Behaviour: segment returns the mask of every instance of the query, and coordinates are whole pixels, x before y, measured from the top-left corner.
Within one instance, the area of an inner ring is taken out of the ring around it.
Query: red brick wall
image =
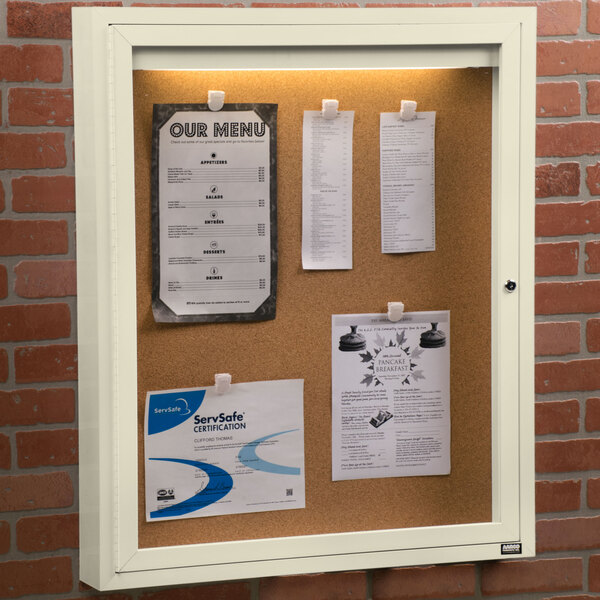
[[[161,590],[136,590],[102,596],[111,600],[215,599],[220,600],[371,599],[517,598],[586,600],[600,595],[600,119],[600,0],[541,0],[537,2],[455,2],[348,2],[274,3],[245,1],[223,3],[227,6],[432,6],[534,5],[538,7],[537,195],[536,393],[538,552],[536,559],[303,576]],[[96,593],[78,582],[77,440],[75,394],[77,378],[73,137],[73,124],[69,9],[73,2],[9,0],[0,4],[0,599],[25,596],[72,598],[94,597]],[[127,0],[94,4],[153,5]]]

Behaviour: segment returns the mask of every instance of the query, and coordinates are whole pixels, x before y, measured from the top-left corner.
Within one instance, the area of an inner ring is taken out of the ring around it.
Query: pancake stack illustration
[[[351,352],[363,350],[366,348],[366,338],[361,334],[357,332],[357,326],[352,324],[350,333],[341,336],[339,342],[339,350],[346,352]]]
[[[438,330],[438,323],[431,323],[432,327],[431,329],[421,334],[420,339],[420,346],[423,348],[439,348],[445,346],[446,342],[446,334],[442,330]]]

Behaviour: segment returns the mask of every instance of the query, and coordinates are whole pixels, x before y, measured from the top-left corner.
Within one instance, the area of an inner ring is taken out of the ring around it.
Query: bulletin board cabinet
[[[534,555],[533,452],[533,191],[535,64],[535,9],[120,9],[75,8],[73,25],[77,190],[80,410],[81,579],[100,590],[312,572],[477,560]],[[209,89],[224,89],[227,102],[265,102],[278,104],[277,153],[278,290],[276,319],[264,323],[155,323],[152,314],[151,181],[152,106],[158,103],[204,103]],[[306,509],[146,523],[144,506],[144,402],[147,391],[212,385],[213,373],[230,371],[236,381],[304,378]],[[387,301],[403,300],[409,310],[450,310],[452,317],[451,391],[452,469],[448,476],[331,481],[331,389],[330,322],[332,314],[384,312]],[[301,262],[302,114],[330,96],[340,100],[340,110],[355,110],[353,178],[353,269],[348,271],[303,271]],[[379,181],[379,113],[396,111],[404,98],[417,99],[419,111],[436,111],[436,251],[408,254],[380,253]]]

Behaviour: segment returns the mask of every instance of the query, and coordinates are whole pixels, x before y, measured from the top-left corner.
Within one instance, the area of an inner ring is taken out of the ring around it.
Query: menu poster
[[[277,104],[227,104],[218,112],[209,111],[207,104],[155,104],[153,116],[152,179],[152,241],[153,263],[152,307],[156,322],[191,322],[254,321],[274,319],[277,281],[276,176],[276,146]]]

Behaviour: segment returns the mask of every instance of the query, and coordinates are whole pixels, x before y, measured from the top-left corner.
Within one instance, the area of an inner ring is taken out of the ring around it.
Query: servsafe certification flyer
[[[392,322],[383,314],[332,315],[332,454],[333,480],[450,474],[450,311],[406,313],[399,322]]]
[[[206,105],[154,105],[153,134],[153,310],[156,321],[266,320],[275,317],[276,252],[276,104],[231,104],[216,112],[209,111]]]
[[[224,395],[217,395],[213,387],[148,392],[146,400],[145,430],[146,517],[147,521],[305,508],[305,498],[303,412],[303,380],[278,380],[235,384]]]

